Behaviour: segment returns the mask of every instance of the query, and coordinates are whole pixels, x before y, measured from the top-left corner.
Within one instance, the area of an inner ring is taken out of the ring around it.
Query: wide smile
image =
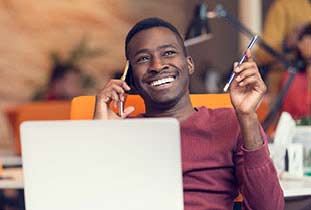
[[[147,93],[148,89],[153,92],[155,93],[160,91],[162,95],[163,94],[171,89],[175,89],[177,86],[178,81],[180,80],[181,74],[180,75],[181,71],[180,69],[174,66],[172,66],[168,69],[164,69],[158,72],[156,71],[148,71],[142,76],[141,81],[142,88],[146,88]]]
[[[173,82],[177,79],[176,78],[175,76],[169,76],[167,77],[153,81],[149,83],[150,86],[155,87],[156,87],[172,83]]]
[[[176,79],[176,76],[174,75],[167,75],[167,76],[155,79],[153,79],[147,83],[150,89],[156,91],[168,89],[172,87]]]

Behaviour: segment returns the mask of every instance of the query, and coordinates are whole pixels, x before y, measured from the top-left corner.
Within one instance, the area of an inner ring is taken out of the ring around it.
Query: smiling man
[[[157,18],[150,18],[138,22],[129,32],[126,39],[126,56],[130,63],[129,78],[132,85],[145,101],[146,112],[142,117],[174,117],[180,121],[181,133],[183,172],[184,200],[185,210],[204,210],[208,209],[227,210],[233,208],[233,202],[239,191],[243,194],[243,204],[245,209],[260,210],[280,210],[284,208],[283,192],[279,184],[275,169],[269,155],[266,136],[261,127],[256,114],[256,110],[266,90],[265,86],[260,76],[257,66],[252,60],[250,51],[247,52],[247,60],[239,66],[235,63],[234,68],[236,76],[230,87],[230,96],[234,109],[225,108],[217,109],[211,109],[204,107],[192,107],[189,95],[189,77],[194,71],[194,65],[191,57],[187,55],[183,40],[176,28],[169,23]],[[123,115],[119,116],[109,109],[109,105],[112,101],[116,104],[125,100],[124,93],[130,90],[129,84],[120,80],[110,80],[97,95],[94,119],[118,119],[126,118],[135,109],[131,107],[126,108]]]

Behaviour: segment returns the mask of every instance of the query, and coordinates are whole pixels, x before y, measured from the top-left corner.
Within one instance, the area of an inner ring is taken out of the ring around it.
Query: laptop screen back
[[[180,144],[180,131],[178,122],[173,119],[131,119],[125,120],[103,121],[99,120],[89,121],[55,121],[27,122],[22,124],[21,129],[23,162],[26,208],[28,210],[145,210],[162,210],[166,209],[173,210],[183,210],[182,176]]]

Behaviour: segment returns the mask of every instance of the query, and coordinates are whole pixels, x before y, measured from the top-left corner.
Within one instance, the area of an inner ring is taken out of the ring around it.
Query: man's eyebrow
[[[162,45],[158,47],[157,48],[157,49],[161,49],[170,48],[171,47],[172,48],[176,48],[178,47],[174,44],[164,44],[166,45]],[[134,57],[141,53],[147,53],[151,50],[149,50],[145,48],[139,50],[135,53]]]
[[[167,44],[163,45],[157,48],[159,49],[163,49],[172,47],[173,48],[177,48],[175,44]]]
[[[147,49],[141,49],[139,50],[135,53],[134,57],[141,53],[146,53],[150,51]]]

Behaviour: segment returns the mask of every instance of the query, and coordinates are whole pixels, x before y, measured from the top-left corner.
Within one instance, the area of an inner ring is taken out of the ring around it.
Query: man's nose
[[[163,70],[163,69],[167,68],[167,66],[165,62],[164,63],[163,59],[160,58],[156,56],[154,57],[153,57],[149,70],[152,71],[158,71],[158,72]]]

